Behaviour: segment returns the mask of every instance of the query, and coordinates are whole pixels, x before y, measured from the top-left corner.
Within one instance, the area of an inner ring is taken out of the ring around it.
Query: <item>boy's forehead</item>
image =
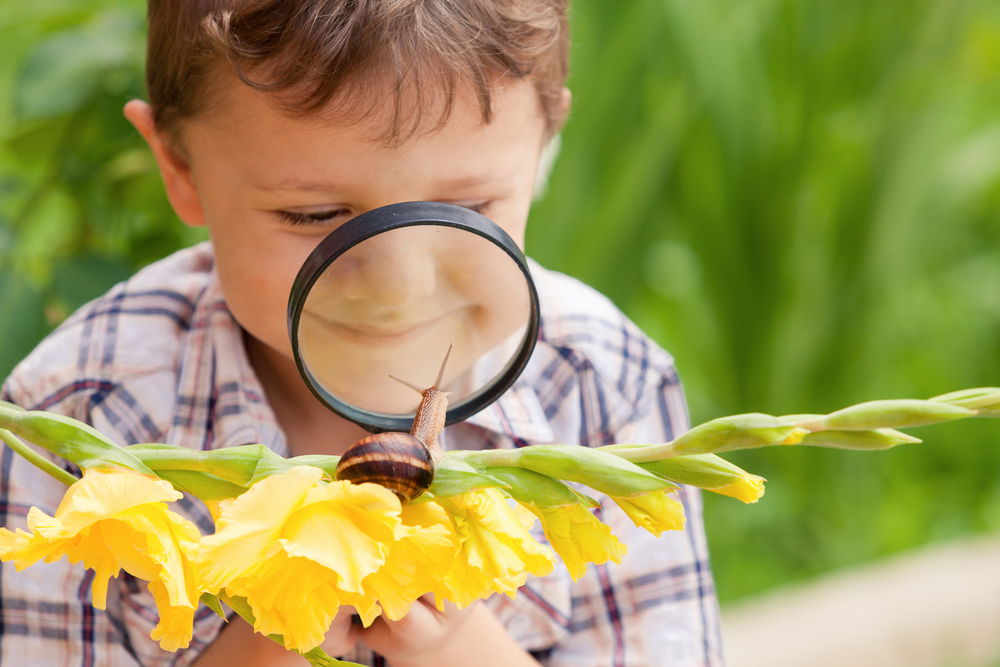
[[[537,161],[545,136],[545,120],[534,85],[524,79],[502,82],[494,97],[494,114],[490,123],[485,123],[478,103],[467,91],[457,94],[443,124],[439,99],[433,113],[425,113],[418,130],[396,144],[386,144],[385,133],[394,102],[389,95],[384,107],[367,116],[351,115],[335,102],[325,113],[302,117],[281,109],[280,100],[233,80],[204,115],[188,122],[183,140],[193,167],[232,169],[253,189],[279,191],[323,191],[334,185],[363,185],[376,181],[432,184],[435,189],[456,191],[511,177]],[[376,174],[361,168],[361,162],[379,166]]]
[[[545,115],[537,92],[529,79],[496,78],[492,106],[493,118],[486,122],[480,101],[471,85],[459,83],[450,99],[443,90],[425,86],[418,95],[404,91],[399,95],[376,83],[367,87],[353,86],[336,96],[321,110],[308,114],[295,112],[292,94],[281,95],[255,90],[241,81],[232,73],[222,72],[215,77],[212,103],[188,124],[204,126],[215,133],[231,131],[260,135],[277,132],[283,135],[312,134],[326,132],[349,136],[360,142],[372,144],[373,148],[386,147],[406,150],[413,144],[429,138],[452,137],[457,134],[469,135],[488,130],[492,126],[545,123]]]

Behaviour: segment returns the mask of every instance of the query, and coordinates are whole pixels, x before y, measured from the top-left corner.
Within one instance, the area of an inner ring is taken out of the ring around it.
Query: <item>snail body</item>
[[[367,482],[379,484],[394,492],[403,504],[421,495],[433,481],[435,465],[445,456],[437,439],[444,429],[449,393],[438,390],[451,349],[450,346],[434,385],[424,389],[397,378],[392,378],[410,387],[422,395],[410,433],[388,432],[371,435],[353,444],[340,459],[336,471],[337,478],[359,484]]]

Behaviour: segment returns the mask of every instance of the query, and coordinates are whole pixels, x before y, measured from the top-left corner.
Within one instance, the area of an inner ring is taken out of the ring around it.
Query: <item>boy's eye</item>
[[[484,211],[488,209],[490,202],[486,201],[487,202],[469,203],[462,203],[458,205],[468,209],[480,214],[484,214]]]
[[[307,225],[321,223],[332,219],[342,215],[350,215],[350,210],[343,208],[322,211],[310,212],[307,213],[281,210],[277,212],[278,216],[284,221],[296,226],[301,225]]]

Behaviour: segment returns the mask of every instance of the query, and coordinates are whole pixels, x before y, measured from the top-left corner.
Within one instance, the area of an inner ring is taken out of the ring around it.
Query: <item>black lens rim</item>
[[[505,252],[518,265],[528,286],[530,309],[528,326],[518,352],[492,382],[466,399],[447,408],[446,424],[452,424],[465,420],[491,404],[513,385],[525,368],[537,342],[540,326],[540,309],[537,291],[525,257],[513,239],[500,227],[484,216],[464,207],[436,202],[417,201],[394,204],[371,210],[348,221],[328,234],[312,252],[299,270],[290,293],[287,312],[287,321],[294,359],[300,374],[313,394],[333,412],[371,432],[409,431],[414,415],[402,415],[366,410],[340,400],[322,387],[303,362],[298,343],[298,328],[305,301],[314,284],[330,264],[353,247],[378,234],[406,227],[425,226],[443,226],[465,230],[488,240]]]

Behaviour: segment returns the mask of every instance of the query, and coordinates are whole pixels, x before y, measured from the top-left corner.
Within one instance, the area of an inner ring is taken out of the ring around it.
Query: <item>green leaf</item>
[[[73,112],[88,102],[100,83],[102,75],[113,69],[135,65],[135,42],[140,33],[132,16],[118,14],[101,17],[97,24],[81,29],[73,29],[53,35],[41,42],[25,60],[15,83],[13,105],[18,118],[25,120],[49,118]]]
[[[227,620],[227,617],[220,601],[218,597],[209,593],[203,593],[200,600],[203,603],[220,617]]]
[[[158,477],[171,483],[177,490],[188,493],[204,501],[219,501],[240,496],[248,489],[205,472],[189,470],[154,470]]]
[[[70,313],[79,307],[103,294],[116,284],[129,278],[132,273],[132,267],[127,263],[119,259],[111,259],[89,254],[69,258],[65,261],[57,263],[54,268],[54,287],[56,295],[63,301]]]

